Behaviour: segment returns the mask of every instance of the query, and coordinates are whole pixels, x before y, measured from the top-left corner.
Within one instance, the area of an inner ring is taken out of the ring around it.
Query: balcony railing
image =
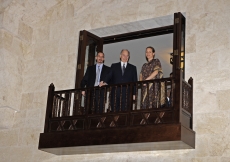
[[[53,83],[49,87],[44,132],[40,135],[39,149],[46,150],[48,148],[72,147],[96,145],[131,143],[169,141],[176,141],[181,140],[193,148],[195,147],[195,132],[192,131],[193,111],[193,107],[192,103],[193,97],[193,81],[191,77],[188,82],[181,78],[177,80],[174,78],[163,78],[154,80],[133,82],[121,84],[106,85],[102,87],[84,88],[56,91]],[[153,131],[151,136],[145,136],[145,133]],[[54,137],[58,137],[60,141],[52,141]],[[191,134],[189,139],[182,133]],[[129,139],[121,132],[129,134]],[[82,95],[82,91],[85,91],[85,96]],[[62,154],[55,151],[52,153]],[[137,138],[138,134],[141,138]]]
[[[48,116],[45,132],[73,130],[102,128],[123,127],[141,125],[165,123],[173,123],[173,96],[171,95],[167,96],[172,89],[173,82],[172,78],[165,78],[163,79],[158,79],[147,81],[142,81],[130,83],[119,84],[103,86],[104,87],[98,87],[82,89],[76,89],[60,91],[54,91],[54,86],[52,83],[50,86],[49,96],[51,96],[48,100],[48,105],[51,107],[47,107],[49,118]],[[84,96],[80,93],[84,90],[86,95]],[[144,99],[147,104],[143,105]],[[169,105],[167,100],[171,100]],[[101,104],[96,103],[101,101]]]

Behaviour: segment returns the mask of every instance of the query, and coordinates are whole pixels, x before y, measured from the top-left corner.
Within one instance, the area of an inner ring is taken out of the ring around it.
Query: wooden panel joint
[[[81,68],[81,64],[77,64],[79,65],[77,67],[79,71]]]
[[[174,55],[176,55],[177,57],[178,53],[178,49],[177,49],[175,50],[174,51]]]
[[[175,24],[178,24],[179,22],[179,18],[175,18]]]
[[[83,37],[84,38],[82,34],[80,37],[80,41],[83,41]]]

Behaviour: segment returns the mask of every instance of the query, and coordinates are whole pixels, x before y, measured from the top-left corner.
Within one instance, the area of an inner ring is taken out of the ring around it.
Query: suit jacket
[[[81,82],[81,88],[84,88],[86,86],[87,88],[92,87],[94,87],[96,76],[96,65],[92,65],[94,66],[89,66],[87,69],[85,74]],[[109,73],[110,71],[110,67],[109,67],[105,65],[104,66],[103,64],[101,73],[100,77],[100,81],[104,81],[106,77]]]
[[[108,83],[110,82],[112,84],[116,84],[130,82],[136,82],[137,80],[137,71],[136,66],[133,65],[128,63],[127,64],[123,77],[122,74],[121,63],[119,62],[117,63],[115,63],[111,65],[111,69],[110,72],[105,79],[104,82]]]

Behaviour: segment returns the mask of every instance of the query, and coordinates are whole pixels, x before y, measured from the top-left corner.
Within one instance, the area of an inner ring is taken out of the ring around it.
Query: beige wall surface
[[[48,161],[58,162],[65,161],[98,162],[102,161],[137,162],[153,161],[166,162],[200,162],[204,161],[215,162],[230,162],[230,156],[230,68],[230,15],[230,0],[105,0],[15,0],[2,0],[0,8],[0,122],[0,161],[7,162],[24,162],[29,161],[33,162]],[[56,90],[74,88],[75,72],[78,44],[79,30],[88,30],[159,17],[172,14],[176,12],[185,12],[187,21],[186,36],[186,81],[191,75],[194,79],[194,129],[196,133],[196,148],[189,150],[161,151],[155,151],[120,153],[89,154],[65,156],[58,156],[38,150],[39,133],[43,132],[48,84],[54,83]]]

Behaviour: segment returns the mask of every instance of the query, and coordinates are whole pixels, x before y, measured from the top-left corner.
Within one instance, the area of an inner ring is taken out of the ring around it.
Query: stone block
[[[197,35],[196,40],[197,41],[196,46],[197,46],[196,50],[200,52],[211,52],[215,50],[218,50],[223,49],[229,47],[229,39],[228,30],[219,30],[218,32],[208,31],[203,32]]]
[[[12,128],[14,121],[14,119],[16,111],[13,109],[9,107],[0,107],[0,129],[8,129]]]
[[[228,90],[223,90],[217,91],[217,95],[218,109],[220,111],[229,111],[230,109],[230,89],[226,89]]]
[[[32,27],[28,26],[28,25],[21,21],[20,21],[19,25],[18,34],[21,38],[29,42],[33,41],[32,40],[32,37],[33,31]]]
[[[17,146],[18,145],[18,141],[19,129],[9,129],[11,130],[5,129],[7,130],[0,130],[0,146],[3,147]]]
[[[13,154],[11,154],[10,161],[24,162],[28,162],[33,161],[32,156],[33,158],[33,150],[35,150],[33,146],[20,146],[15,147],[12,147],[11,150]]]
[[[216,113],[210,112],[211,113],[195,114],[194,117],[193,121],[194,123],[194,129],[192,130],[195,130],[197,134],[204,135],[217,135],[225,132],[226,128],[229,124],[229,119],[228,114],[227,114],[223,112]]]

